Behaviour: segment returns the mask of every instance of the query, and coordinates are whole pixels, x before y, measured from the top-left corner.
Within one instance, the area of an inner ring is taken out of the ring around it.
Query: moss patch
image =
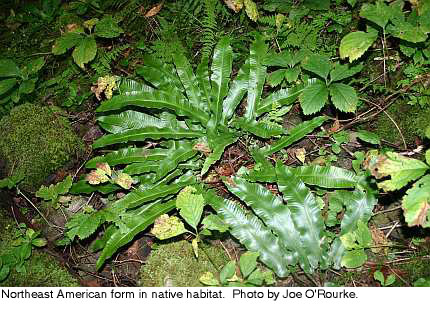
[[[218,270],[229,261],[227,256],[222,248],[215,246],[203,245],[203,250],[199,249],[199,259],[195,258],[192,247],[190,242],[184,241],[174,242],[162,244],[152,251],[146,263],[142,268],[140,285],[151,287],[167,286],[192,287],[203,286],[199,279],[203,273],[209,271],[215,274],[218,273]],[[211,259],[211,262],[208,258],[208,255]]]
[[[0,286],[4,286],[53,287],[66,287],[79,286],[78,282],[72,275],[68,273],[66,269],[59,264],[57,260],[46,253],[42,251],[33,250],[32,255],[25,263],[25,272],[19,273],[14,270],[13,269],[5,281],[0,282]],[[16,223],[5,214],[5,212],[0,209],[0,255],[7,253],[11,247],[11,243],[17,231]]]
[[[418,105],[408,105],[400,101],[388,107],[387,112],[393,119],[399,127],[408,145],[415,145],[415,138],[418,137],[423,138],[425,135],[425,130],[429,123],[430,115],[430,106],[423,108]],[[376,122],[374,122],[370,125],[372,130],[385,140],[391,143],[402,145],[402,141],[398,130],[390,119],[383,113],[381,113]]]
[[[60,115],[60,111],[49,107],[42,107],[30,104],[24,104],[13,109],[10,115],[1,119],[0,124],[0,131],[2,135],[0,142],[0,161],[2,157],[6,164],[5,167],[4,175],[8,176],[14,174],[23,174],[25,177],[21,184],[20,188],[29,191],[36,191],[48,176],[72,160],[74,156],[77,156],[82,153],[84,147],[81,140],[74,132],[68,120]]]

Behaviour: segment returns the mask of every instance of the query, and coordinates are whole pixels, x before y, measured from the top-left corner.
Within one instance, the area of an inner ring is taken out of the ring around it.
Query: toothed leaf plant
[[[93,170],[70,188],[70,193],[90,193],[98,191],[112,198],[105,207],[97,211],[77,214],[70,220],[65,236],[70,240],[77,238],[84,239],[93,234],[101,225],[105,226],[104,236],[99,240],[97,248],[102,250],[97,263],[98,268],[120,248],[130,242],[135,236],[155,223],[151,231],[157,238],[165,239],[187,232],[194,235],[193,248],[197,257],[199,238],[209,230],[228,231],[250,251],[259,253],[259,260],[281,277],[287,275],[290,267],[298,264],[309,274],[319,267],[340,266],[342,257],[347,250],[338,236],[328,236],[320,202],[307,185],[343,193],[346,210],[341,225],[341,235],[356,230],[358,221],[368,222],[374,204],[354,173],[335,167],[315,167],[289,168],[279,163],[274,167],[265,158],[300,140],[320,126],[328,119],[324,116],[315,117],[290,130],[258,121],[275,106],[293,104],[308,85],[299,85],[291,89],[280,89],[267,95],[262,95],[267,76],[268,53],[266,43],[258,37],[251,45],[249,56],[232,79],[232,70],[234,57],[229,38],[224,36],[215,47],[211,61],[205,56],[194,72],[183,51],[179,50],[173,55],[173,64],[162,63],[150,55],[143,58],[144,65],[136,70],[146,83],[122,79],[118,83],[119,93],[100,105],[98,121],[107,134],[95,141],[92,148],[105,150],[104,154],[87,161],[86,168]],[[201,180],[222,157],[225,149],[245,136],[275,140],[253,153],[256,168],[242,176],[237,176],[224,180],[227,189],[242,201],[243,206],[221,198],[206,189]],[[336,73],[339,80],[352,75],[350,69],[344,70],[334,67],[332,77]],[[277,183],[281,193],[275,194],[265,188],[264,183]],[[210,205],[216,213],[204,217],[203,207]],[[246,102],[244,112],[238,117],[235,112],[241,102]],[[175,209],[177,214],[166,215]],[[316,79],[309,79],[310,86]]]

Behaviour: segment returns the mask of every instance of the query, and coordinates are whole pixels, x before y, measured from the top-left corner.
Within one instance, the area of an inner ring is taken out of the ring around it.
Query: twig
[[[399,207],[393,207],[395,208],[385,210],[379,211],[373,214],[373,216],[377,216],[375,215],[386,213],[397,210],[402,208],[402,206],[397,206]]]
[[[398,223],[397,221],[395,225],[393,225],[392,225],[384,227],[378,228],[379,230],[383,230],[390,229],[394,226],[396,227],[394,228],[398,228],[403,226],[402,224],[398,224]]]
[[[396,226],[399,222],[400,221],[396,221],[396,222],[387,233],[385,236],[386,240],[392,232],[396,227]]]

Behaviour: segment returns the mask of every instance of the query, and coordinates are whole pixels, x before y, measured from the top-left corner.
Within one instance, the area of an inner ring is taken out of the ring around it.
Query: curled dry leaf
[[[162,2],[152,7],[145,15],[145,17],[152,17],[158,14],[163,6],[164,2]]]
[[[236,13],[238,13],[243,7],[243,0],[224,0],[224,1],[228,8],[229,8],[235,12]]]

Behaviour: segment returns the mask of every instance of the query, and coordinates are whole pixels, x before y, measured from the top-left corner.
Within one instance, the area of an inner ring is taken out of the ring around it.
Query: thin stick
[[[385,210],[379,211],[373,214],[373,216],[380,214],[391,212],[402,208],[402,206],[397,206],[399,207],[393,207],[395,208]]]
[[[383,28],[383,38],[381,39],[383,48],[383,62],[384,78],[384,86],[387,87],[386,78],[386,61],[385,44],[385,39],[386,41],[385,34],[385,28]]]
[[[400,221],[396,221],[396,222],[388,232],[385,236],[386,240],[392,232],[396,227],[396,226],[399,222]]]

